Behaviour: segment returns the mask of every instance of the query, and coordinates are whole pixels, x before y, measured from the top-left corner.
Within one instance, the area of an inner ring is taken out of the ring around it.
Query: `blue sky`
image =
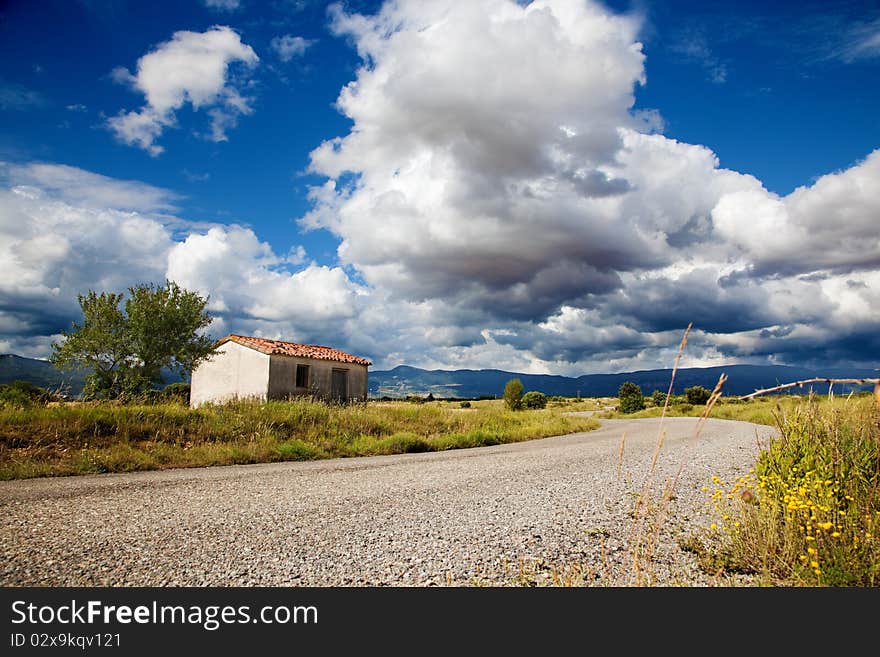
[[[684,326],[695,322],[687,363],[870,364],[877,353],[880,247],[877,226],[880,131],[880,5],[875,2],[586,2],[347,2],[199,0],[147,3],[119,0],[11,2],[0,7],[0,209],[0,350],[44,358],[57,334],[77,318],[77,293],[172,278],[211,297],[217,336],[230,331],[337,346],[371,358],[377,366],[480,367],[571,374],[668,367]]]

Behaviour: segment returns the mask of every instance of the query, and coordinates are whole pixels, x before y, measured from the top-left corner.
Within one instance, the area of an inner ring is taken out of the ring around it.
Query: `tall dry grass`
[[[764,445],[753,472],[730,483],[715,477],[707,488],[718,519],[707,532],[693,536],[689,544],[707,571],[752,573],[768,584],[822,586],[880,586],[880,412],[870,395],[831,400],[809,397],[793,408],[779,407],[775,422],[780,435]]]
[[[50,407],[0,408],[0,479],[43,476],[312,459],[441,450],[499,444],[593,429],[599,424],[593,419],[565,415],[556,409],[510,412],[495,404],[481,404],[470,412],[457,412],[444,404],[371,403],[342,406],[302,399],[261,403],[248,401],[191,409],[180,404],[132,405],[89,403]]]

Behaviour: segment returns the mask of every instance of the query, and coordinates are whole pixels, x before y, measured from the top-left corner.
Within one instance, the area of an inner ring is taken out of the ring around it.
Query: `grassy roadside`
[[[747,475],[728,483],[713,475],[703,488],[716,520],[707,530],[698,530],[680,540],[683,549],[695,552],[704,571],[716,575],[748,573],[767,585],[796,586],[879,586],[880,580],[880,415],[871,393],[848,396],[809,396],[783,395],[744,401],[722,398],[712,409],[711,418],[747,421],[777,427],[778,437],[763,445],[755,466]],[[668,417],[699,416],[705,408],[682,404],[669,406]],[[662,408],[650,408],[627,415],[614,411],[600,416],[618,418],[660,417]]]
[[[749,574],[759,586],[787,586],[875,587],[880,585],[880,413],[870,393],[848,396],[816,396],[782,395],[743,401],[721,398],[710,408],[710,418],[747,421],[777,427],[778,437],[765,442],[752,471],[730,483],[710,475],[703,490],[715,520],[707,529],[696,527],[680,537],[680,548],[695,553],[702,569],[722,582],[725,575]],[[577,564],[550,568],[553,586],[589,586]],[[634,532],[651,542],[651,524],[663,518],[662,500],[647,499],[654,507],[641,528],[634,526]],[[661,417],[663,408],[651,407],[635,413],[603,412],[596,417],[613,419]],[[707,408],[677,403],[668,407],[666,417],[699,417]],[[521,565],[523,585],[537,585],[539,572]]]
[[[393,402],[338,406],[304,400],[284,402],[244,402],[192,410],[182,404],[128,405],[101,403],[0,409],[0,480],[35,477],[315,459],[338,457],[432,451],[508,443],[598,428],[595,419],[564,415],[565,407],[514,412],[505,410],[501,401],[476,402],[466,411],[446,402],[421,404]]]
[[[774,419],[780,435],[764,447],[752,472],[729,483],[714,476],[705,488],[718,520],[707,531],[693,535],[683,542],[683,547],[696,553],[704,570],[714,573],[739,572],[754,574],[768,585],[874,587],[880,585],[880,413],[869,394],[850,398],[809,398],[778,404]]]

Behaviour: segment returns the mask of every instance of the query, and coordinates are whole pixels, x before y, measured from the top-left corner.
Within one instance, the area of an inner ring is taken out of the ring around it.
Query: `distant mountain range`
[[[82,391],[88,372],[83,370],[68,372],[60,371],[47,361],[23,357],[11,354],[1,354],[0,359],[0,384],[7,383],[17,380],[29,381],[35,385],[72,396],[78,396]]]
[[[431,395],[440,397],[476,398],[482,396],[502,396],[505,385],[512,378],[520,378],[526,391],[535,390],[549,395],[593,397],[616,396],[620,385],[626,381],[635,382],[646,395],[656,390],[668,391],[672,369],[649,370],[615,374],[591,374],[574,378],[564,376],[523,374],[499,370],[427,370],[406,366],[398,366],[391,370],[369,372],[369,396],[404,397],[408,395]],[[694,368],[680,368],[676,374],[674,393],[681,394],[685,388],[697,385],[713,389],[722,373],[729,375],[723,391],[726,396],[748,394],[758,389],[811,378],[877,378],[879,371],[859,368],[814,370],[784,366],[731,365],[720,367]],[[869,389],[866,387],[836,385],[835,392],[847,392],[852,389]],[[821,386],[815,389],[826,392]]]
[[[73,397],[79,396],[82,392],[89,371],[82,369],[75,370],[68,372],[59,370],[46,360],[34,359],[11,354],[0,354],[0,384],[8,383],[17,380],[28,381],[38,386]],[[172,383],[182,380],[175,373],[165,372],[165,383]]]
[[[662,369],[613,374],[593,374],[577,377],[525,374],[493,369],[475,370],[428,370],[407,366],[398,366],[391,370],[369,371],[369,396],[399,398],[414,395],[455,398],[501,397],[506,383],[512,378],[520,378],[526,391],[535,390],[550,395],[577,397],[614,397],[623,382],[630,381],[638,384],[646,395],[656,390],[667,391],[672,370]],[[685,388],[697,385],[712,389],[723,372],[729,376],[724,389],[725,396],[744,395],[759,389],[810,378],[877,378],[878,370],[851,368],[834,368],[819,370],[781,366],[731,365],[722,367],[680,368],[676,375],[674,394],[680,394]],[[87,371],[60,372],[47,361],[6,354],[0,356],[0,384],[18,380],[30,381],[36,385],[76,396],[81,394]],[[834,390],[840,394],[853,389],[870,389],[866,387],[839,385]],[[169,375],[167,382],[179,381],[178,377]],[[825,392],[824,386],[817,386],[816,391]]]

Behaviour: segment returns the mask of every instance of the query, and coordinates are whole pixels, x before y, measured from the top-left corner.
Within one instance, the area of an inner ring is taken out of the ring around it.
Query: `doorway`
[[[342,369],[332,369],[332,379],[331,392],[332,400],[344,403],[348,401],[348,370]]]

